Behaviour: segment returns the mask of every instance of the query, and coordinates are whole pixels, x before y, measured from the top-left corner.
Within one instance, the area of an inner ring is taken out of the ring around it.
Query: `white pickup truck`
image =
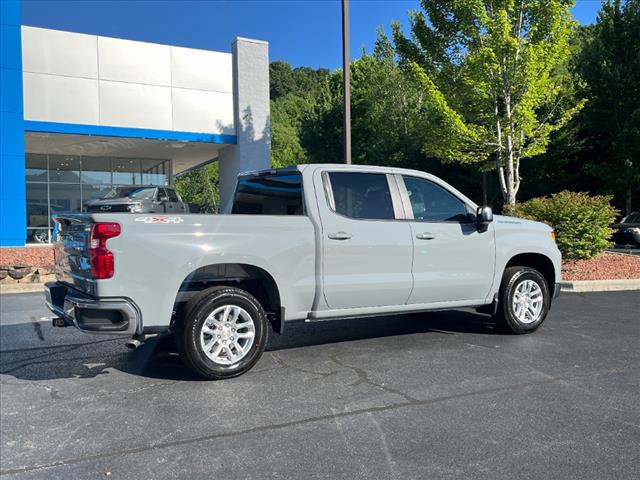
[[[490,207],[480,207],[444,181],[423,172],[383,167],[318,164],[254,172],[239,177],[231,213],[222,215],[99,213],[59,214],[55,219],[55,249],[58,281],[46,285],[46,303],[56,316],[52,322],[57,326],[72,325],[85,332],[121,333],[139,343],[149,335],[172,333],[185,364],[206,379],[230,378],[246,372],[257,362],[266,346],[269,328],[281,334],[289,321],[302,320],[311,321],[469,307],[494,316],[498,327],[513,333],[530,333],[544,321],[553,299],[559,292],[561,257],[551,228],[544,224],[492,214]]]

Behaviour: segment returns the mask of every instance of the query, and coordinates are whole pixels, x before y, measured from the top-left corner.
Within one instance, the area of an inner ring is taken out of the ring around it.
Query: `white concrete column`
[[[237,143],[224,148],[219,155],[220,193],[221,213],[229,213],[231,206],[238,173],[270,168],[271,162],[269,75],[268,42],[242,38],[237,38],[232,46],[233,62],[234,113]]]

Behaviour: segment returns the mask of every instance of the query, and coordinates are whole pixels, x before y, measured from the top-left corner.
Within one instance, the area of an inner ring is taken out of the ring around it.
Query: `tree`
[[[292,68],[287,62],[278,61],[270,63],[270,83],[272,138],[272,165],[277,166],[282,166],[294,164],[307,163],[310,159],[308,150],[303,144],[303,129],[316,114],[317,108],[326,94],[328,86],[329,71],[325,69],[313,69],[306,67]]]
[[[600,11],[597,23],[588,29],[588,34],[577,60],[578,70],[584,82],[584,95],[590,99],[580,117],[580,133],[584,138],[584,161],[593,176],[599,179],[605,190],[626,199],[625,211],[630,214],[634,194],[638,194],[640,185],[640,0],[614,1],[605,1]]]
[[[300,131],[303,119],[314,106],[313,100],[298,96],[293,93],[288,93],[271,102],[272,156],[272,165],[277,166],[283,166],[308,162],[308,153],[301,144]]]
[[[218,166],[217,162],[213,162],[177,176],[174,179],[174,185],[184,202],[195,204],[199,206],[201,213],[217,213],[219,202],[219,183]]]
[[[583,105],[583,100],[570,104],[563,92],[571,91],[573,78],[565,66],[570,53],[569,42],[576,25],[569,10],[574,0],[421,0],[423,12],[411,12],[410,17],[412,39],[405,38],[398,23],[392,25],[395,49],[402,65],[421,88],[417,106],[419,114],[414,121],[424,153],[447,162],[473,163],[496,170],[505,203],[514,204],[520,185],[520,164],[523,159],[544,153],[548,145],[550,134],[564,125]]]

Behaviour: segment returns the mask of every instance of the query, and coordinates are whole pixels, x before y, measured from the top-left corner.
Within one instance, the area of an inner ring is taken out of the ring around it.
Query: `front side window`
[[[165,190],[167,193],[168,198],[170,202],[181,202],[181,200],[178,196],[176,191],[171,188],[166,188]]]
[[[415,220],[436,221],[467,222],[471,219],[464,203],[452,194],[440,186],[428,180],[415,177],[403,176],[404,181],[409,197]]]
[[[336,212],[348,217],[358,219],[376,219],[381,220],[394,219],[393,205],[387,179],[385,174],[362,173],[352,172],[330,172],[329,177]]]
[[[250,175],[239,178],[232,209],[232,214],[275,215],[303,215],[302,180],[300,172],[293,172],[289,171],[263,175]]]

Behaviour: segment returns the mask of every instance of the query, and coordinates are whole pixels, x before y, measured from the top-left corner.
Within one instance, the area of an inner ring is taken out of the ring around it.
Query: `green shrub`
[[[611,196],[590,196],[586,193],[580,192],[563,191],[547,197],[541,197],[511,206],[505,206],[505,214],[517,217],[539,221],[546,223],[555,230],[557,244],[565,259],[588,259],[594,257],[612,245],[609,240],[613,232],[611,226],[618,214],[617,210],[610,205]]]

